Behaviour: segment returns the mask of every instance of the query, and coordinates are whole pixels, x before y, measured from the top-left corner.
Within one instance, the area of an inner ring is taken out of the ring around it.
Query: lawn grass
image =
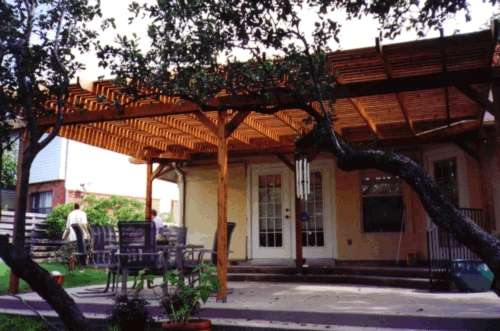
[[[53,263],[40,263],[40,266],[47,270],[50,273],[56,270],[65,275],[63,284],[63,288],[68,288],[93,285],[104,284],[106,283],[107,275],[105,270],[99,269],[86,268],[82,274],[77,270],[73,276],[68,273],[68,266],[55,262]],[[0,263],[0,294],[6,294],[8,291],[10,275],[10,268],[4,263]],[[31,292],[32,290],[24,280],[20,280],[19,285],[19,292],[22,293]]]

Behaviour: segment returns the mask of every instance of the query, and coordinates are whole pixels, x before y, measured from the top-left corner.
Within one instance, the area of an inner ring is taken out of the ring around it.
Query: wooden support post
[[[492,171],[496,171],[496,173],[493,173],[493,178],[500,178],[500,114],[500,77],[495,77],[492,83],[493,104],[495,123],[495,145],[493,148],[493,153],[496,154],[497,163],[497,167],[492,167]],[[498,222],[500,219],[500,215],[496,213],[500,210],[498,207],[500,194],[495,188],[497,187],[498,183],[494,183],[493,188],[493,200],[491,205],[495,207],[495,222]],[[497,224],[491,226],[494,228],[497,228]]]
[[[486,162],[486,148],[484,142],[480,141],[478,144],[479,159],[478,163],[479,167],[480,182],[481,192],[481,199],[483,211],[484,229],[490,234],[492,229],[491,218],[491,207],[489,202],[491,196],[490,192],[488,188],[488,176]]]
[[[228,256],[227,237],[227,140],[225,132],[225,124],[227,117],[227,111],[220,111],[218,115],[218,158],[217,181],[217,213],[218,217],[217,228],[217,273],[220,284],[220,290],[217,294],[217,302],[227,302],[227,260]]]
[[[146,194],[146,198],[145,215],[146,221],[151,221],[152,219],[151,215],[152,205],[152,185],[153,179],[152,162],[148,162],[147,165],[147,173]]]
[[[302,222],[300,218],[300,213],[301,215],[302,209],[301,200],[297,196],[297,174],[294,170],[294,181],[295,185],[294,186],[295,206],[295,215],[296,247],[296,271],[299,275],[303,273],[303,254],[302,233]]]
[[[25,130],[23,134],[19,137],[18,159],[17,168],[16,193],[16,197],[20,196],[20,192],[22,169],[22,165],[24,157],[25,152],[29,145],[29,137],[28,130]],[[9,294],[17,294],[19,290],[19,278],[14,275],[12,271],[10,273],[9,290]],[[26,213],[28,210],[19,210],[18,200],[16,198],[15,207],[13,233],[14,234],[12,243],[15,245],[16,237],[15,235],[17,230],[17,215],[20,213]]]

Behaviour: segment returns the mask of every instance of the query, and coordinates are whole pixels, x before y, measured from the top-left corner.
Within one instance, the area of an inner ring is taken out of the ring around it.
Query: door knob
[[[285,218],[288,219],[291,217],[288,215],[286,215]]]

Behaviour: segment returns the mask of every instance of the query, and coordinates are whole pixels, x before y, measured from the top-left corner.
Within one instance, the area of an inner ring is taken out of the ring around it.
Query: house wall
[[[31,168],[30,177],[30,184],[46,182],[58,180],[63,180],[65,177],[64,171],[65,165],[65,144],[62,138],[57,137],[41,151],[37,155],[34,160]]]
[[[332,216],[336,230],[336,258],[340,261],[350,262],[359,261],[404,261],[409,250],[416,250],[420,261],[427,261],[427,231],[431,223],[417,195],[408,185],[404,184],[405,222],[405,233],[363,233],[362,222],[360,171],[345,172],[339,169],[334,161],[335,205]],[[186,168],[187,194],[186,220],[188,227],[188,242],[193,243],[204,243],[206,248],[211,248],[217,221],[217,207],[216,166],[212,165],[195,168]],[[249,217],[247,195],[245,188],[248,177],[244,170],[251,164],[281,162],[274,156],[264,156],[230,161],[241,163],[229,165],[228,188],[228,220],[237,222],[237,226],[232,239],[230,259],[240,259],[248,256],[245,244],[251,238],[247,239],[248,231],[247,217]],[[454,144],[437,145],[437,144],[403,152],[432,173],[431,165],[436,160],[452,157],[457,157],[460,178],[459,185],[461,207],[474,208],[482,208],[478,163]],[[332,158],[327,154],[320,154],[317,158]]]
[[[399,251],[399,261],[405,260],[408,250],[417,250],[419,260],[427,260],[426,231],[426,219],[417,197],[408,186],[404,183],[404,199],[406,207],[405,219],[406,228],[404,233],[363,233],[362,226],[360,171],[345,172],[335,167],[336,208],[338,255],[338,261],[348,262],[369,260],[374,261],[392,261],[398,259],[398,245],[401,237],[401,245]]]
[[[64,183],[64,180],[53,180],[55,181],[41,182],[43,183],[30,184],[28,191],[28,195],[29,197],[32,193],[52,191],[52,206],[59,204],[64,204],[66,197],[66,191]],[[28,211],[31,211],[31,206],[28,206]]]
[[[191,244],[204,244],[206,249],[212,249],[214,235],[217,225],[217,171],[215,166],[208,166],[207,167],[193,168],[185,169],[186,173],[186,197],[187,201],[186,212],[186,225],[188,228],[187,243]],[[229,259],[246,259],[246,244],[247,236],[246,213],[247,200],[246,195],[246,173],[244,164],[233,164],[228,166],[228,221],[237,223],[235,229],[232,235],[231,241],[230,250],[234,252],[229,254]]]

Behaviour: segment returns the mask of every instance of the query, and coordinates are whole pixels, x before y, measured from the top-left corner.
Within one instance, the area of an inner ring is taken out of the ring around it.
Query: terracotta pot
[[[162,330],[179,331],[211,331],[211,320],[205,319],[191,319],[186,323],[180,323],[162,322]]]
[[[62,286],[63,284],[64,279],[64,275],[62,274],[60,275],[51,275],[51,276],[58,284]]]

